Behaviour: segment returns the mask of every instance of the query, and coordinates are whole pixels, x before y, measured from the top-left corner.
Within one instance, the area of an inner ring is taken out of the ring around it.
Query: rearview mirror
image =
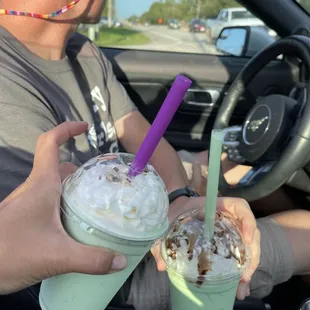
[[[221,32],[215,43],[217,49],[219,53],[226,55],[244,57],[252,57],[261,50],[273,43],[276,39],[275,37],[270,35],[270,32],[267,27],[263,26],[237,26],[235,27],[225,27]]]

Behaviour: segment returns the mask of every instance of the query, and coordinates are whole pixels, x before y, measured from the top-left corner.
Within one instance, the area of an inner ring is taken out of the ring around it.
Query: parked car
[[[168,28],[173,29],[180,29],[181,25],[181,22],[177,19],[172,19],[168,21]]]
[[[216,39],[225,27],[238,26],[265,26],[264,22],[257,18],[245,8],[226,8],[221,10],[215,19],[208,19],[207,24],[208,32],[208,36],[210,36],[210,39]],[[270,30],[270,35],[276,35],[276,33]]]
[[[189,31],[192,32],[206,32],[206,22],[204,20],[200,19],[194,19],[190,21],[189,26]]]
[[[113,27],[118,28],[123,27],[123,24],[119,21],[113,21]]]
[[[106,17],[101,17],[99,24],[101,26],[107,26],[109,23],[108,18]]]
[[[101,18],[99,23],[100,27],[105,26],[109,26],[109,19],[107,17],[103,17]],[[111,20],[111,26],[117,28],[121,27],[124,25],[119,21],[115,20]]]

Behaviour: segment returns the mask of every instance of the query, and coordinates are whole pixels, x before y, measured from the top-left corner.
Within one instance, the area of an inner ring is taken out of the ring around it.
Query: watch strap
[[[183,196],[190,197],[199,197],[199,194],[192,189],[191,187],[187,186],[186,187],[179,189],[178,189],[174,191],[169,194],[169,204],[170,204],[178,198]]]

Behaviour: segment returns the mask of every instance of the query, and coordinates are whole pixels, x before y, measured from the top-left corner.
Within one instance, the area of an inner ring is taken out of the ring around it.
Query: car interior
[[[229,185],[222,174],[220,182],[221,190],[227,196],[243,197],[250,202],[256,201],[269,195],[280,187],[295,201],[306,209],[310,207],[310,86],[309,82],[310,64],[310,15],[300,4],[293,0],[240,0],[239,3],[260,19],[270,28],[277,32],[280,39],[251,58],[242,56],[201,54],[121,48],[102,47],[103,52],[112,63],[115,74],[143,115],[152,123],[176,75],[182,73],[194,81],[191,87],[167,131],[165,137],[177,150],[184,149],[193,152],[197,152],[208,149],[212,129],[217,128],[226,130],[225,150],[235,155],[228,158],[237,163],[247,163],[254,167],[249,174],[236,186]],[[263,300],[248,298],[244,301],[236,301],[235,310],[250,309],[297,310],[310,295],[309,285],[297,276],[287,282],[276,286],[271,294]],[[6,296],[0,298],[0,309],[40,309],[38,302],[39,285],[28,290]],[[108,309],[135,309],[125,303],[130,283],[130,278],[125,285],[125,289],[116,296]],[[254,122],[264,118],[268,119],[267,133],[261,140],[259,124]]]

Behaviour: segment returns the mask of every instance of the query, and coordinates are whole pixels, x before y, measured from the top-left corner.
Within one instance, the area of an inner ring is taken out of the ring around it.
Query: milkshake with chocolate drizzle
[[[196,210],[191,213],[187,213],[182,215],[173,223],[162,244],[162,255],[167,265],[167,269],[170,280],[170,290],[172,310],[184,309],[191,310],[197,309],[218,310],[232,310],[237,289],[238,284],[242,273],[246,268],[249,258],[248,252],[243,240],[238,224],[231,218],[227,215],[222,213],[217,213],[216,217],[213,237],[210,241],[205,238],[204,233],[204,210]]]

